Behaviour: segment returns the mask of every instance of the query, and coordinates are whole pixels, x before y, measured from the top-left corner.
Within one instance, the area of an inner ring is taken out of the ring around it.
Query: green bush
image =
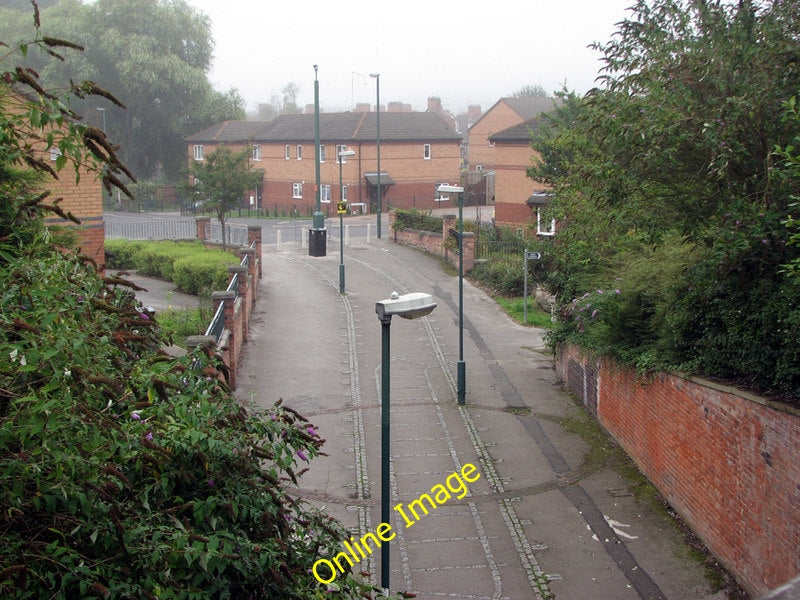
[[[142,275],[162,278],[174,282],[179,288],[187,293],[207,296],[211,291],[226,288],[229,280],[227,266],[239,264],[239,259],[229,252],[205,246],[200,242],[161,241],[153,242],[118,240],[107,240],[106,246],[108,268],[136,269]]]
[[[347,534],[337,522],[286,494],[282,479],[296,481],[306,464],[319,453],[323,441],[311,425],[291,409],[276,405],[268,410],[247,410],[238,403],[221,380],[222,364],[203,349],[177,360],[160,353],[161,338],[156,323],[143,314],[130,289],[108,286],[83,261],[32,243],[17,256],[1,242],[0,290],[0,461],[0,596],[12,600],[47,598],[271,599],[352,598],[370,597],[370,587],[353,575],[341,576],[328,593],[310,573],[318,557],[337,553]]]
[[[396,217],[392,227],[395,230],[413,229],[423,231],[428,231],[436,233],[441,233],[443,219],[417,209],[410,210],[395,210]]]

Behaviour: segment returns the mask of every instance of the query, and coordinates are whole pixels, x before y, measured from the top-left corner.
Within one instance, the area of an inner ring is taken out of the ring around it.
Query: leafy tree
[[[603,55],[602,86],[566,103],[533,142],[545,162],[532,168],[531,175],[556,185],[555,213],[564,219],[554,248],[556,269],[549,282],[565,304],[564,329],[601,350],[646,367],[679,368],[732,379],[763,390],[800,395],[800,369],[793,348],[797,348],[798,289],[783,271],[799,256],[786,225],[798,180],[782,173],[774,147],[785,147],[797,137],[798,121],[783,118],[785,102],[800,90],[800,45],[796,33],[800,24],[800,7],[797,3],[745,0],[740,2],[712,1],[639,0],[610,42],[596,47]],[[591,296],[610,289],[622,292],[603,298],[603,310],[592,307],[594,319],[577,324],[571,301],[593,303]],[[621,347],[620,327],[638,322],[637,335],[627,336]]]
[[[551,95],[541,84],[537,83],[535,84],[528,84],[515,91],[510,94],[510,97],[517,98],[547,97]]]
[[[125,109],[94,99],[76,99],[73,109],[90,116],[99,127],[103,122],[97,108],[106,109],[104,120],[109,134],[122,141],[121,156],[139,179],[161,178],[177,179],[185,160],[185,136],[221,120],[244,118],[243,100],[237,91],[216,92],[207,79],[212,59],[213,44],[210,20],[183,0],[101,0],[87,5],[78,0],[64,0],[57,5],[44,11],[47,25],[42,34],[73,40],[86,47],[86,52],[70,56],[69,62],[54,60],[46,54],[30,52],[25,61],[54,89],[71,80],[87,79],[99,82],[124,101]],[[0,38],[11,44],[31,31],[29,12],[3,10],[0,14]]]
[[[227,218],[227,213],[240,203],[246,191],[253,189],[263,180],[263,172],[250,169],[251,150],[247,149],[237,152],[225,146],[221,146],[202,161],[192,161],[188,170],[194,181],[194,185],[183,188],[184,195],[195,198],[203,203],[203,209],[215,214],[222,227],[223,247],[226,243],[225,225]]]

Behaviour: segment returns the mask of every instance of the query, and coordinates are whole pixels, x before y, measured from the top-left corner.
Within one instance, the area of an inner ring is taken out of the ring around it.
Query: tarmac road
[[[381,240],[356,241],[345,248],[346,294],[339,295],[339,250],[331,243],[326,257],[309,257],[307,248],[295,242],[263,246],[264,276],[239,374],[237,397],[266,407],[280,399],[315,422],[329,456],[314,460],[295,493],[328,510],[352,531],[356,539],[382,524],[380,505],[381,473],[381,330],[374,304],[394,292],[430,292],[439,306],[428,317],[412,321],[394,318],[391,328],[391,508],[390,525],[396,536],[382,546],[391,552],[391,590],[414,591],[419,599],[524,600],[650,599],[691,600],[724,598],[724,592],[714,592],[699,561],[692,559],[677,527],[664,513],[634,496],[631,482],[596,458],[599,446],[572,432],[586,428],[586,412],[561,390],[539,331],[512,323],[486,294],[464,281],[464,357],[466,364],[466,407],[456,404],[456,363],[458,359],[458,278],[444,271],[439,261],[390,241],[388,231]],[[380,549],[354,568],[369,571],[376,586],[380,581]],[[432,505],[421,498],[424,493],[435,499]]]

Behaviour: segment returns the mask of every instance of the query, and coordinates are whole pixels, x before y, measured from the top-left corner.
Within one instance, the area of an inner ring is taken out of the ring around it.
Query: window
[[[336,163],[340,162],[345,165],[347,161],[347,156],[341,156],[341,154],[347,150],[347,145],[336,145]]]
[[[255,161],[261,161],[261,146],[259,145],[253,145],[252,158]]]
[[[302,158],[302,145],[300,145],[298,144],[296,148],[296,156],[298,160],[301,160]]]
[[[325,145],[321,144],[319,148],[319,159],[320,163],[324,163],[326,158]]]
[[[204,146],[202,145],[194,145],[194,160],[199,161],[205,160],[204,159]]]
[[[347,200],[348,202],[348,186],[344,184],[341,188],[341,200],[346,202]]]
[[[331,186],[328,184],[321,184],[320,189],[320,202],[327,203],[331,203]]]
[[[294,198],[302,198],[302,194],[303,184],[301,183],[293,183],[293,187],[292,196]]]
[[[423,156],[425,160],[430,160],[431,158],[431,145],[429,144],[424,144],[423,152]]]
[[[291,145],[287,144],[285,146],[285,159],[288,160],[290,159],[290,146]]]
[[[543,207],[537,207],[537,235],[552,236],[555,234],[555,219],[547,220],[543,214],[544,210]]]
[[[61,150],[57,147],[52,147],[49,152],[50,156],[50,160],[54,162],[58,160],[58,157],[62,155],[62,154]]]

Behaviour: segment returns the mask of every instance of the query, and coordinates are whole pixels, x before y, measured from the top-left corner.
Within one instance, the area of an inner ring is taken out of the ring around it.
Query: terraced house
[[[226,121],[188,137],[188,160],[202,160],[223,144],[234,150],[252,148],[251,168],[263,171],[263,184],[242,198],[243,207],[310,214],[316,201],[315,127],[314,114],[280,115],[271,122]],[[388,207],[429,209],[437,206],[436,187],[442,183],[458,184],[461,170],[461,136],[440,116],[431,112],[382,112],[380,116],[380,176],[382,211]],[[373,212],[377,207],[378,163],[378,113],[373,112],[320,113],[320,195],[323,213],[335,214],[336,203],[344,199],[355,212]],[[340,159],[339,154],[345,150],[355,151],[354,155]],[[342,186],[339,190],[340,166]]]

